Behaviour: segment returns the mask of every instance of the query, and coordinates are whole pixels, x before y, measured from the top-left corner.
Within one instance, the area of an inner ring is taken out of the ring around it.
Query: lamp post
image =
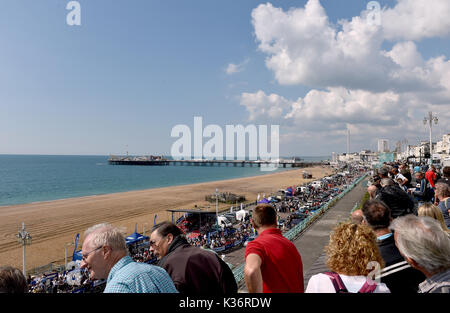
[[[31,235],[25,230],[25,226],[23,221],[22,224],[22,230],[19,230],[19,232],[16,236],[18,240],[19,243],[22,244],[23,248],[23,273],[26,278],[26,253],[25,246],[27,245],[31,245],[32,239]]]
[[[146,227],[145,226],[149,224],[146,222],[144,223],[143,224],[143,235],[145,236],[146,231]]]
[[[430,156],[429,163],[431,166],[432,162],[432,123],[434,120],[436,126],[438,122],[438,117],[435,115],[433,115],[432,111],[429,111],[428,116],[424,118],[423,122],[425,126],[428,122],[429,128],[430,151]]]
[[[67,256],[68,254],[67,252],[67,248],[72,245],[74,245],[74,243],[70,242],[72,243],[65,243],[65,269],[67,269],[67,262],[68,264],[67,260]]]
[[[218,190],[216,187],[216,195],[215,193],[216,197],[216,216],[217,230],[219,230],[218,212]]]

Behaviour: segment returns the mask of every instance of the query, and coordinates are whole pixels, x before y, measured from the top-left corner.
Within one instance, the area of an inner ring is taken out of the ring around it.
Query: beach
[[[84,231],[91,226],[103,222],[107,222],[124,228],[127,234],[132,234],[137,224],[137,231],[142,233],[144,226],[147,232],[153,225],[156,214],[156,222],[172,219],[171,215],[165,210],[172,209],[193,209],[195,205],[206,210],[215,212],[215,203],[205,202],[205,196],[214,193],[217,187],[220,192],[229,192],[245,196],[248,202],[255,201],[258,194],[269,194],[281,188],[302,184],[331,174],[332,170],[327,166],[315,166],[308,168],[296,169],[251,177],[224,180],[186,185],[100,195],[0,207],[0,265],[10,265],[22,269],[22,247],[18,242],[16,236],[24,221],[27,231],[32,235],[32,244],[26,247],[26,265],[28,270],[54,262],[64,264],[65,244],[74,242],[76,234],[80,232],[79,250],[82,244]],[[313,179],[304,179],[302,175],[305,170],[313,175]],[[74,246],[67,247],[68,260],[70,261]],[[230,208],[230,204],[219,204],[219,210]]]

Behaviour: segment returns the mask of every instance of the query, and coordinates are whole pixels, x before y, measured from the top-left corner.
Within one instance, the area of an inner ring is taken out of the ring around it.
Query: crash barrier
[[[309,226],[319,217],[332,207],[336,202],[349,192],[358,184],[368,176],[368,173],[366,173],[355,181],[355,182],[350,185],[342,192],[337,196],[331,200],[324,204],[305,219],[287,232],[283,234],[286,238],[292,241],[295,238]],[[232,270],[235,277],[235,279],[238,284],[244,279],[244,274],[243,270],[245,265],[245,263]]]

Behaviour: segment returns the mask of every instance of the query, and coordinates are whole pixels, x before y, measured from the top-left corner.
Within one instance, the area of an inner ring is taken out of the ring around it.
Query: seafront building
[[[370,151],[371,150],[362,150],[361,152],[347,153],[340,154],[336,157],[338,162],[350,163],[354,162],[363,163],[369,163],[376,162],[378,159],[378,153]]]
[[[385,139],[378,139],[378,153],[385,153],[389,152],[389,140]]]
[[[420,141],[420,143],[416,145],[407,145],[405,149],[396,155],[396,160],[404,160],[408,159],[416,162],[420,162],[424,161],[430,157],[430,141]],[[436,142],[432,142],[432,156],[433,163],[439,163],[443,164],[450,161],[450,133],[443,135],[441,140]]]

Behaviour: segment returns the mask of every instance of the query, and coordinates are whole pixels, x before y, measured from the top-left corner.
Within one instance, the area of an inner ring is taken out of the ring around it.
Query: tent
[[[146,240],[150,239],[149,238],[148,236],[144,236],[140,234],[135,231],[134,233],[126,237],[126,245],[128,246],[135,243]],[[82,260],[82,255],[81,250],[74,252],[72,258],[73,261]]]
[[[243,221],[248,214],[248,211],[247,211],[243,209],[242,209],[236,212],[236,219],[240,221]]]
[[[267,199],[265,198],[262,199],[262,200],[258,202],[258,204],[261,203],[266,203],[267,204],[271,202]]]
[[[133,244],[140,241],[147,240],[150,238],[147,236],[142,235],[136,232],[135,232],[127,237],[126,238],[126,242],[127,246],[131,244]]]

